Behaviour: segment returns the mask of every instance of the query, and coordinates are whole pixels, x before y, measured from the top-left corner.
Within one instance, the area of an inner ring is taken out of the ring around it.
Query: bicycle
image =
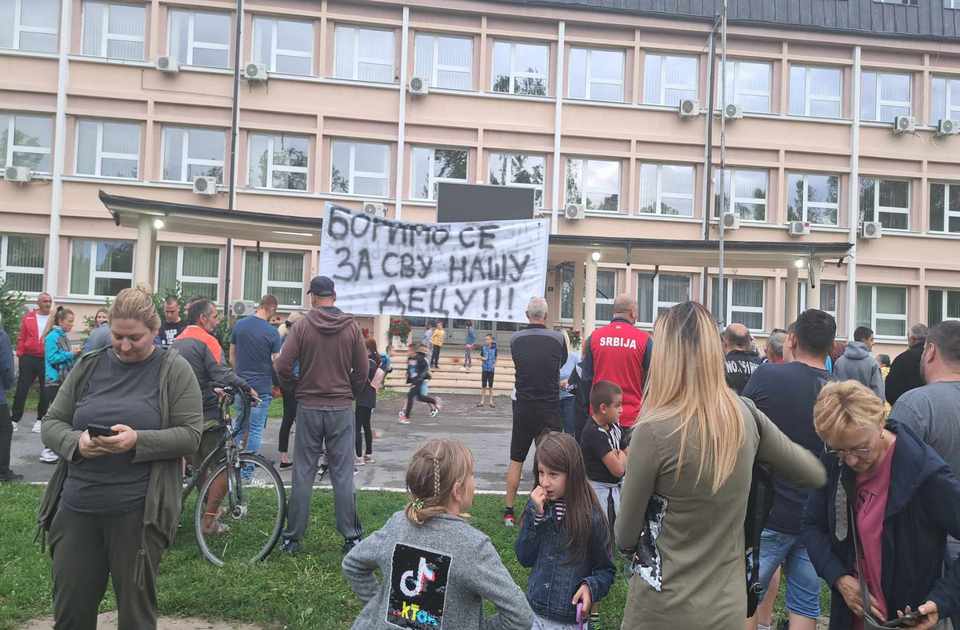
[[[195,487],[200,490],[194,510],[194,526],[197,542],[203,557],[217,567],[229,562],[257,562],[265,559],[280,539],[286,515],[286,493],[281,477],[269,460],[243,449],[248,436],[251,401],[246,393],[228,387],[223,389],[220,404],[223,419],[222,432],[217,448],[205,457],[182,492],[182,505],[186,506],[187,499]],[[239,400],[240,413],[237,418],[232,412],[232,403]],[[243,437],[241,445],[237,439],[242,433]]]

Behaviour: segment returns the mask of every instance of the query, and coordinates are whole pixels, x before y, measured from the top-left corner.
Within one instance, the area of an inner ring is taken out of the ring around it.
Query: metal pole
[[[862,59],[862,49],[858,45],[854,50],[853,77],[851,95],[851,148],[848,211],[848,241],[852,245],[847,257],[847,310],[845,319],[846,337],[851,340],[857,321],[856,312],[857,290],[857,246],[860,220],[859,207],[859,187],[860,131],[860,111]]]
[[[230,170],[228,201],[228,210],[232,211],[236,209],[236,193],[239,129],[239,93],[241,74],[241,52],[243,41],[244,0],[237,0],[236,11],[233,89],[232,102]],[[224,314],[228,313],[231,287],[233,243],[233,238],[227,238],[224,289]]]
[[[705,152],[704,160],[705,166],[704,181],[702,237],[704,241],[709,240],[710,207],[712,190],[712,182],[713,120],[713,114],[715,102],[715,75],[716,32],[717,24],[715,21],[709,37],[708,68],[707,76],[708,82],[708,95],[706,107]],[[709,268],[704,266],[701,285],[701,294],[703,302],[707,303],[707,296],[709,276]]]
[[[726,306],[726,297],[724,271],[725,261],[724,239],[725,231],[723,221],[723,214],[729,210],[726,192],[726,147],[725,124],[725,108],[727,104],[726,83],[727,61],[727,6],[728,0],[723,0],[721,19],[721,37],[722,41],[721,62],[721,104],[720,137],[721,144],[720,159],[721,172],[720,181],[720,195],[722,208],[719,224],[719,246],[718,303],[722,313],[722,323],[726,324],[727,311]],[[710,115],[714,115],[711,110]]]

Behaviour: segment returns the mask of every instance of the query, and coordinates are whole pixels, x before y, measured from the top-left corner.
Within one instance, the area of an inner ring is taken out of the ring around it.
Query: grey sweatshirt
[[[852,341],[848,343],[843,354],[837,361],[833,371],[838,380],[856,380],[871,389],[880,399],[885,399],[884,380],[878,363],[869,351],[863,342]]]
[[[444,515],[432,518],[422,526],[414,525],[401,511],[394,514],[384,526],[352,549],[342,562],[342,569],[353,590],[365,605],[352,627],[356,630],[392,630],[398,627],[447,630],[529,630],[533,622],[533,614],[523,593],[504,566],[490,539],[458,517]],[[483,600],[489,600],[496,608],[499,614],[483,618]],[[380,570],[383,580],[378,580],[374,572]]]

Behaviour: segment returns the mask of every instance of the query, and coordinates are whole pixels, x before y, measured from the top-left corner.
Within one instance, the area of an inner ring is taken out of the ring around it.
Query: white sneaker
[[[43,448],[41,453],[39,457],[39,461],[43,463],[51,464],[55,463],[59,460],[59,456],[55,452],[48,448]]]
[[[18,423],[16,422],[11,421],[12,425],[12,430],[13,432],[17,432],[19,429]]]
[[[37,434],[41,433],[41,422],[38,418],[35,422],[32,429],[32,432]]]

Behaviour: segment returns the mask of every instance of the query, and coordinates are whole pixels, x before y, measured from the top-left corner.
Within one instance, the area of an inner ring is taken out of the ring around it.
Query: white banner
[[[338,307],[349,313],[372,315],[380,314],[521,322],[526,321],[525,310],[530,297],[544,295],[548,262],[549,229],[547,220],[422,224],[393,221],[355,213],[328,203],[323,228],[320,252],[320,273],[335,279]]]

